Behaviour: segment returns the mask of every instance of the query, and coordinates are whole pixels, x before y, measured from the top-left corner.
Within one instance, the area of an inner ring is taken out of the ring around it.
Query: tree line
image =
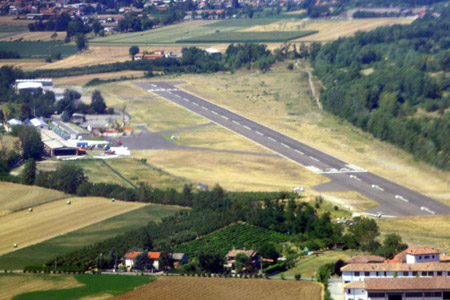
[[[422,160],[443,169],[450,169],[450,113],[448,109],[450,105],[450,78],[446,74],[450,69],[450,8],[443,11],[441,16],[436,18],[430,15],[416,21],[409,25],[397,25],[380,28],[370,32],[361,32],[350,38],[342,38],[334,42],[323,45],[316,44],[312,45],[310,58],[316,74],[327,87],[321,96],[321,100],[325,109],[369,132],[379,139],[390,142],[411,153],[418,160]]]

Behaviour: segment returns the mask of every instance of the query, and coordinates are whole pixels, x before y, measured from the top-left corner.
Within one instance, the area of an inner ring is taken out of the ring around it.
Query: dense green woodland
[[[441,17],[435,18],[429,15],[417,20],[410,25],[398,25],[380,28],[370,32],[358,33],[353,37],[340,39],[334,42],[322,45],[313,44],[310,58],[316,74],[327,88],[320,97],[325,109],[345,119],[382,140],[388,141],[413,154],[416,159],[425,161],[442,169],[450,169],[450,102],[450,9],[443,11]]]

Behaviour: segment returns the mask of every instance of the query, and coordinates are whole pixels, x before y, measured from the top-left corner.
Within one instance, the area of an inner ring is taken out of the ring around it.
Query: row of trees
[[[446,111],[450,104],[448,92],[450,88],[450,78],[444,74],[450,70],[450,8],[443,11],[441,17],[435,18],[429,15],[408,25],[395,25],[364,33],[357,33],[354,37],[341,39],[325,45],[314,44],[311,48],[311,61],[316,73],[327,87],[320,97],[325,109],[347,120],[377,137],[390,142],[413,154],[416,159],[423,160],[443,169],[450,169],[450,145],[449,141],[450,113]]]

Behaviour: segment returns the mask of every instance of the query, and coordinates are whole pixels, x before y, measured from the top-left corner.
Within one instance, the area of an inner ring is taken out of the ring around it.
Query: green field
[[[197,37],[188,38],[176,41],[178,43],[229,43],[236,42],[236,43],[243,42],[241,43],[250,42],[287,42],[287,41],[299,38],[316,33],[318,31],[282,31],[260,32],[255,32],[248,31],[244,32],[218,32],[211,34],[204,35]]]
[[[27,42],[0,42],[0,51],[11,51],[16,52],[23,58],[46,58],[53,54],[57,53],[61,53],[62,57],[67,57],[77,53],[77,49],[75,45],[66,45],[59,41],[37,42],[25,41]]]
[[[29,28],[25,25],[0,25],[0,34],[5,33],[11,33],[26,32],[28,29]]]
[[[74,276],[76,280],[84,285],[84,286],[67,289],[40,291],[36,291],[19,295],[13,298],[15,300],[31,300],[38,299],[55,300],[66,299],[64,300],[73,299],[80,299],[86,297],[99,296],[116,295],[120,294],[133,289],[137,287],[153,281],[157,278],[153,276],[131,276],[109,275],[97,275],[79,274]]]
[[[229,19],[205,25],[202,27],[215,27],[213,28],[220,27],[240,27],[240,29],[255,26],[262,25],[266,25],[275,22],[277,18],[274,16],[273,18],[269,18],[249,19]]]
[[[290,236],[266,229],[245,224],[236,224],[227,227],[219,231],[209,234],[198,239],[180,245],[175,248],[173,252],[179,252],[188,253],[190,257],[195,256],[203,249],[207,248],[217,250],[221,252],[224,255],[235,246],[238,249],[255,249],[267,242],[279,243],[288,240]]]
[[[169,26],[147,31],[122,34],[117,34],[105,37],[93,39],[91,43],[116,43],[131,44],[129,43],[138,44],[157,44],[174,43],[181,39],[198,37],[207,34],[214,34],[217,30],[224,31],[233,31],[241,28],[235,27],[220,27],[220,28],[186,24],[186,26]]]
[[[59,254],[65,253],[95,242],[100,241],[137,228],[145,225],[151,221],[159,221],[162,217],[170,215],[180,210],[178,207],[159,205],[150,205],[109,219],[43,242],[2,256],[0,256],[0,269],[21,269],[26,265],[38,265],[46,262],[50,259]]]

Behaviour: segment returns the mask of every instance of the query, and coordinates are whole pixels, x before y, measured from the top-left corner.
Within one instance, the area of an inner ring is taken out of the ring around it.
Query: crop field
[[[95,44],[106,43],[137,44],[157,44],[174,43],[181,39],[191,38],[214,33],[218,30],[221,32],[228,31],[234,31],[239,29],[239,27],[223,26],[218,29],[218,28],[210,26],[202,26],[212,22],[198,21],[190,21],[174,25],[167,26],[143,32],[139,32],[123,34],[112,35],[105,37],[100,37],[91,41]]]
[[[21,269],[27,265],[40,265],[50,260],[54,257],[74,250],[92,243],[101,241],[138,228],[144,226],[150,221],[159,222],[163,217],[171,215],[179,211],[181,207],[154,204],[150,204],[132,211],[127,212],[71,232],[53,238],[25,248],[0,256],[0,269]]]
[[[177,132],[170,134],[164,135],[168,140],[173,135],[181,137],[176,140],[171,141],[177,144],[184,146],[209,148],[211,149],[226,150],[243,151],[261,153],[274,153],[269,150],[262,147],[257,144],[238,135],[224,128],[216,125],[190,130]],[[204,122],[207,122],[206,118]]]
[[[360,252],[348,250],[345,251],[341,250],[336,250],[334,251],[328,251],[321,253],[316,257],[315,255],[311,256],[306,256],[302,257],[296,265],[292,268],[282,273],[286,277],[293,277],[297,273],[301,273],[302,278],[314,278],[319,267],[323,265],[328,263],[335,262],[340,259],[344,260],[350,257],[365,254]],[[282,274],[275,276],[277,279]]]
[[[65,37],[65,32],[56,32],[57,36],[56,37],[52,37],[52,36],[55,32],[50,31],[28,32],[26,27],[25,26],[25,30],[16,30],[17,34],[13,35],[3,35],[3,36],[0,34],[0,41],[16,41],[20,39],[20,40],[25,41],[53,41],[57,40],[62,41]],[[5,26],[0,26],[0,33],[2,32],[1,28]],[[20,29],[19,25],[17,29]],[[21,31],[26,31],[24,32],[19,32]]]
[[[424,246],[433,247],[443,252],[450,253],[450,215],[431,215],[429,216],[401,217],[389,219],[385,218],[377,220],[382,235],[390,233],[396,233],[402,236],[403,241],[409,244],[409,246]]]
[[[65,289],[83,286],[71,275],[55,275],[33,274],[0,274],[0,285],[1,287],[0,300],[7,300],[11,299],[15,296],[25,293],[36,291],[59,289]]]
[[[25,210],[13,213],[0,217],[0,255],[8,253],[49,239],[87,226],[126,212],[134,210],[145,205],[141,203],[134,203],[118,201],[113,203],[108,199],[96,197],[86,197],[82,198],[69,198],[72,204],[67,206],[66,199],[58,200],[34,207],[32,212]],[[18,248],[13,248],[14,243],[18,243]]]
[[[299,39],[295,41],[330,41],[338,39],[340,37],[345,37],[353,35],[358,31],[369,31],[382,26],[387,26],[395,24],[409,24],[415,20],[412,18],[376,18],[372,19],[337,20],[312,20],[308,19],[303,23],[302,30],[315,30],[319,32]]]
[[[28,186],[24,185],[5,182],[0,182],[0,216],[8,214],[12,212],[49,202],[59,199],[67,198],[68,196],[62,192],[54,190],[39,187],[35,186]]]
[[[238,249],[255,249],[267,242],[271,242],[275,244],[289,240],[290,236],[266,229],[245,224],[234,224],[211,234],[209,234],[200,238],[177,246],[174,250],[176,252],[188,253],[190,257],[195,256],[203,249],[207,248],[220,251],[224,255],[235,246]]]
[[[265,25],[275,22],[276,22],[276,19],[270,18],[257,18],[255,19],[229,19],[211,23],[204,25],[204,27],[232,27],[245,28],[254,26]]]
[[[224,189],[236,191],[289,191],[295,186],[305,186],[307,190],[314,185],[326,182],[328,180],[322,176],[313,173],[297,165],[290,161],[280,157],[267,157],[227,153],[221,153],[210,151],[187,150],[183,149],[179,150],[158,150],[146,151],[144,150],[134,151],[133,154],[136,158],[143,158],[153,165],[166,171],[176,176],[186,178],[192,182],[197,183],[202,183],[212,186],[218,182]]]
[[[143,299],[180,300],[238,299],[259,300],[280,299],[289,300],[293,299],[310,300],[321,300],[323,291],[321,284],[313,282],[301,281],[290,281],[255,279],[208,278],[174,277],[164,277],[160,276],[156,281],[116,297],[117,300],[126,300],[130,299],[137,300]]]
[[[66,45],[61,42],[57,41],[39,42],[23,41],[25,42],[0,42],[0,51],[10,51],[17,52],[21,57],[26,58],[38,58],[42,59],[48,57],[53,54],[60,52],[63,58],[74,54],[78,51],[75,45]]]
[[[211,34],[204,35],[196,37],[182,39],[175,42],[180,43],[230,43],[237,42],[235,43],[257,42],[266,43],[275,42],[286,42],[290,40],[296,39],[310,35],[315,33],[318,31],[273,31],[269,32],[255,31],[253,32],[247,31],[243,32],[218,32]]]
[[[67,277],[77,281],[80,286],[71,287],[57,286],[52,289],[35,291],[21,294],[13,298],[16,300],[28,300],[35,299],[58,300],[63,299],[67,300],[72,299],[105,299],[134,289],[139,286],[146,284],[155,280],[155,276],[131,276],[109,275],[76,274],[78,275],[68,276]],[[50,280],[57,281],[58,275],[45,275],[51,278]]]

